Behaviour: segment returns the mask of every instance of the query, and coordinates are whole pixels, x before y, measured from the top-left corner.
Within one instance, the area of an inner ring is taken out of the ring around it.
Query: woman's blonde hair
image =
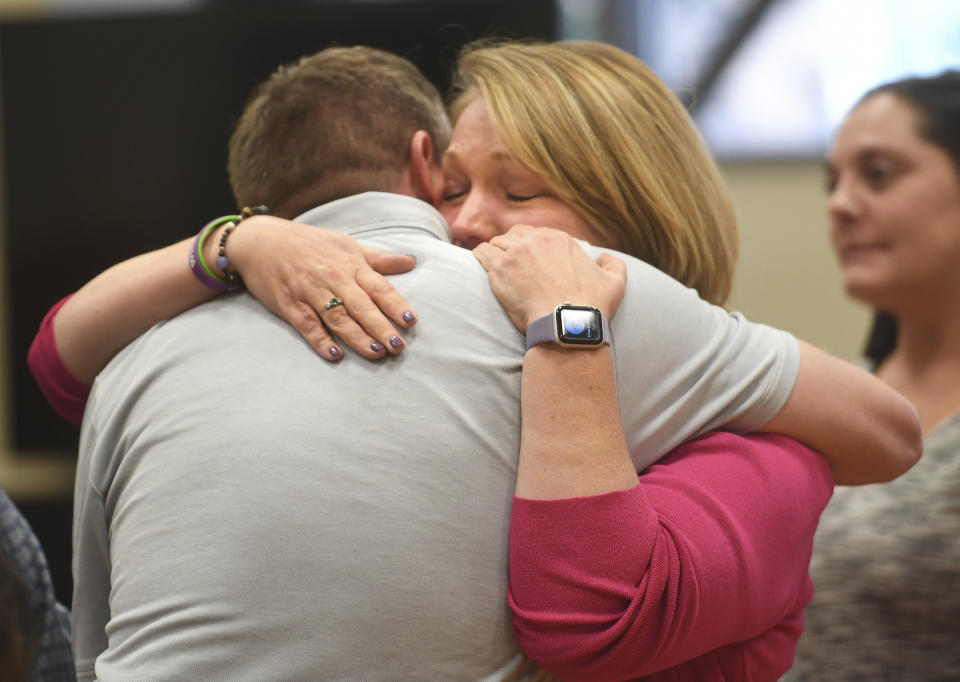
[[[717,168],[685,109],[663,82],[637,58],[613,46],[595,42],[568,41],[552,43],[488,42],[470,44],[460,56],[451,89],[450,111],[454,122],[472,100],[482,96],[502,142],[524,163],[551,185],[554,191],[588,220],[607,245],[640,258],[696,290],[707,300],[721,305],[729,295],[739,244],[734,208]]]

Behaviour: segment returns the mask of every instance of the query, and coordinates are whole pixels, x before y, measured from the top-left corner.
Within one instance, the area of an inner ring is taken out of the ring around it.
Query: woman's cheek
[[[449,225],[454,223],[456,221],[459,211],[459,207],[449,202],[440,202],[439,211],[444,219]]]

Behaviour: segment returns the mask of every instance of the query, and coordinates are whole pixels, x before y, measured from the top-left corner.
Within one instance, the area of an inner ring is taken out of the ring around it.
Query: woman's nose
[[[848,223],[859,213],[860,207],[852,181],[845,177],[839,177],[830,191],[827,200],[827,208],[828,216],[832,225],[842,225]]]
[[[499,233],[492,213],[481,198],[471,195],[461,204],[459,212],[450,226],[454,243],[465,248],[471,249],[481,243],[488,241]]]

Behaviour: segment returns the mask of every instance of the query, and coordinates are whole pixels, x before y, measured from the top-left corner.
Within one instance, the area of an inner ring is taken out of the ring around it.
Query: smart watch
[[[603,344],[610,344],[610,334],[607,322],[597,307],[563,303],[555,308],[553,312],[529,322],[526,334],[526,344],[527,350],[540,343],[550,342],[573,348],[598,348]]]

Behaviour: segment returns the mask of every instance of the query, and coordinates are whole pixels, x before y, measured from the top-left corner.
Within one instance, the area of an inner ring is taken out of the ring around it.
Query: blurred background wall
[[[827,237],[821,162],[832,130],[857,96],[870,86],[905,73],[929,73],[960,61],[960,5],[947,0],[583,0],[44,0],[0,0],[0,321],[0,484],[24,508],[50,555],[59,597],[69,601],[70,510],[77,431],[52,415],[26,371],[25,354],[43,314],[55,302],[111,263],[191,234],[209,218],[233,210],[224,167],[227,137],[250,89],[278,65],[331,44],[372,44],[408,56],[443,89],[459,45],[485,35],[589,38],[615,43],[647,60],[688,105],[723,170],[741,219],[742,253],[730,306],[753,319],[781,327],[843,358],[856,359],[867,332],[869,312],[845,298]]]

